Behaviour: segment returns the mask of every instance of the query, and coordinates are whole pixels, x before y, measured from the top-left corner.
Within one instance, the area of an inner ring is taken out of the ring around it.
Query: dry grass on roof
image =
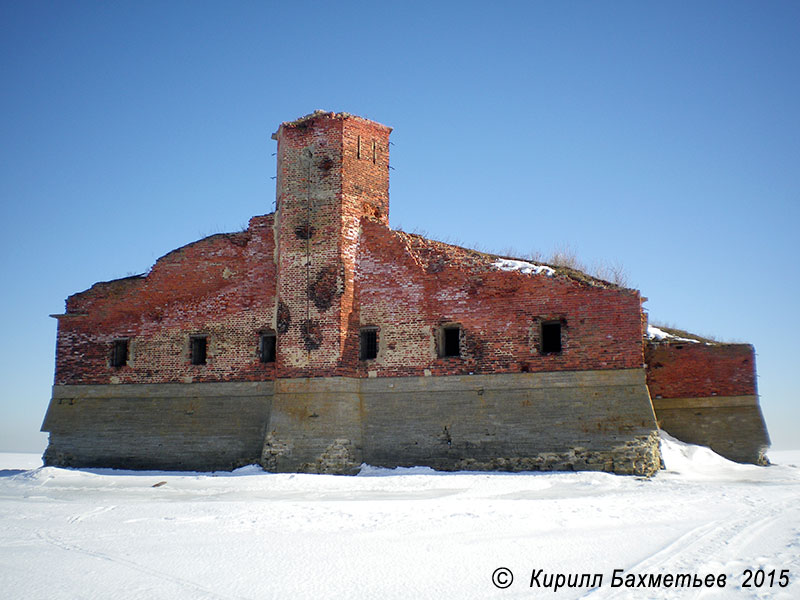
[[[484,252],[456,245],[430,239],[419,234],[395,230],[392,232],[405,241],[407,247],[421,265],[428,269],[438,260],[444,259],[448,266],[485,272],[497,270],[492,264],[500,259],[527,262],[551,268],[557,275],[588,286],[610,289],[629,289],[629,288],[592,276],[578,269],[567,266],[550,264],[545,262]]]
[[[711,336],[706,337],[683,330],[673,327],[655,324],[656,323],[651,323],[651,325],[668,334],[676,337],[695,341],[706,344],[720,344],[721,342]],[[683,340],[674,340],[666,339],[665,341],[669,343],[679,343]]]

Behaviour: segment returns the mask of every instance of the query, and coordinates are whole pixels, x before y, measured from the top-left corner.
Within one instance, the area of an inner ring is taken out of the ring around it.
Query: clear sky
[[[280,123],[319,109],[351,112],[392,126],[391,226],[481,249],[518,255],[567,247],[589,265],[602,261],[623,264],[631,286],[642,290],[651,320],[756,346],[761,401],[775,449],[800,448],[797,371],[800,192],[800,3],[794,2],[296,2],[11,2],[0,2],[0,213],[3,289],[0,299],[0,451],[41,451],[47,441],[39,429],[52,386],[56,321],[47,315],[64,311],[64,298],[97,282],[146,271],[161,254],[212,233],[239,230],[251,216],[274,210],[275,142],[269,139]]]

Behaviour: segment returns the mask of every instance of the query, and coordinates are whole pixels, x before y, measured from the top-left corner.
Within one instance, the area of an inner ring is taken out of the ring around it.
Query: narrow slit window
[[[374,139],[372,142],[372,160],[373,164],[377,164],[377,143]]]
[[[113,367],[118,368],[126,365],[128,361],[128,339],[118,339],[114,341],[112,351],[111,363]]]
[[[442,357],[456,357],[460,356],[460,338],[461,328],[458,326],[447,326],[442,329]]]
[[[361,135],[357,136],[357,159],[361,159]]]
[[[190,345],[191,365],[205,365],[207,356],[207,338],[203,336],[190,337]]]
[[[542,354],[551,354],[560,353],[562,350],[562,327],[559,321],[541,323],[541,350]]]
[[[260,362],[265,363],[274,363],[276,360],[276,334],[269,332],[260,334],[259,350]]]
[[[375,328],[365,328],[360,330],[360,345],[359,356],[360,360],[371,360],[377,358],[378,350],[378,330]]]

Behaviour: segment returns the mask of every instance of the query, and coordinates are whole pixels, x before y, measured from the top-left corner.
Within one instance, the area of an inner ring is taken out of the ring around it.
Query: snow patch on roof
[[[518,271],[524,274],[543,274],[549,276],[555,275],[555,270],[549,266],[536,264],[524,261],[508,259],[499,259],[492,263],[494,267],[504,271]]]
[[[648,324],[647,331],[648,338],[657,341],[675,341],[695,343],[700,343],[698,340],[681,337],[671,334],[656,327]]]

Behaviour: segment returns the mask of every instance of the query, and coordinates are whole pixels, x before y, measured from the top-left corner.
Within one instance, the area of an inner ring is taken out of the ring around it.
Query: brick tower
[[[353,281],[361,218],[369,218],[388,226],[389,152],[390,128],[369,120],[343,113],[317,111],[295,121],[283,123],[273,137],[277,142],[277,207],[275,236],[278,268],[277,279],[276,324],[280,349],[278,366],[281,376],[334,376],[341,360],[349,316],[353,306]]]

